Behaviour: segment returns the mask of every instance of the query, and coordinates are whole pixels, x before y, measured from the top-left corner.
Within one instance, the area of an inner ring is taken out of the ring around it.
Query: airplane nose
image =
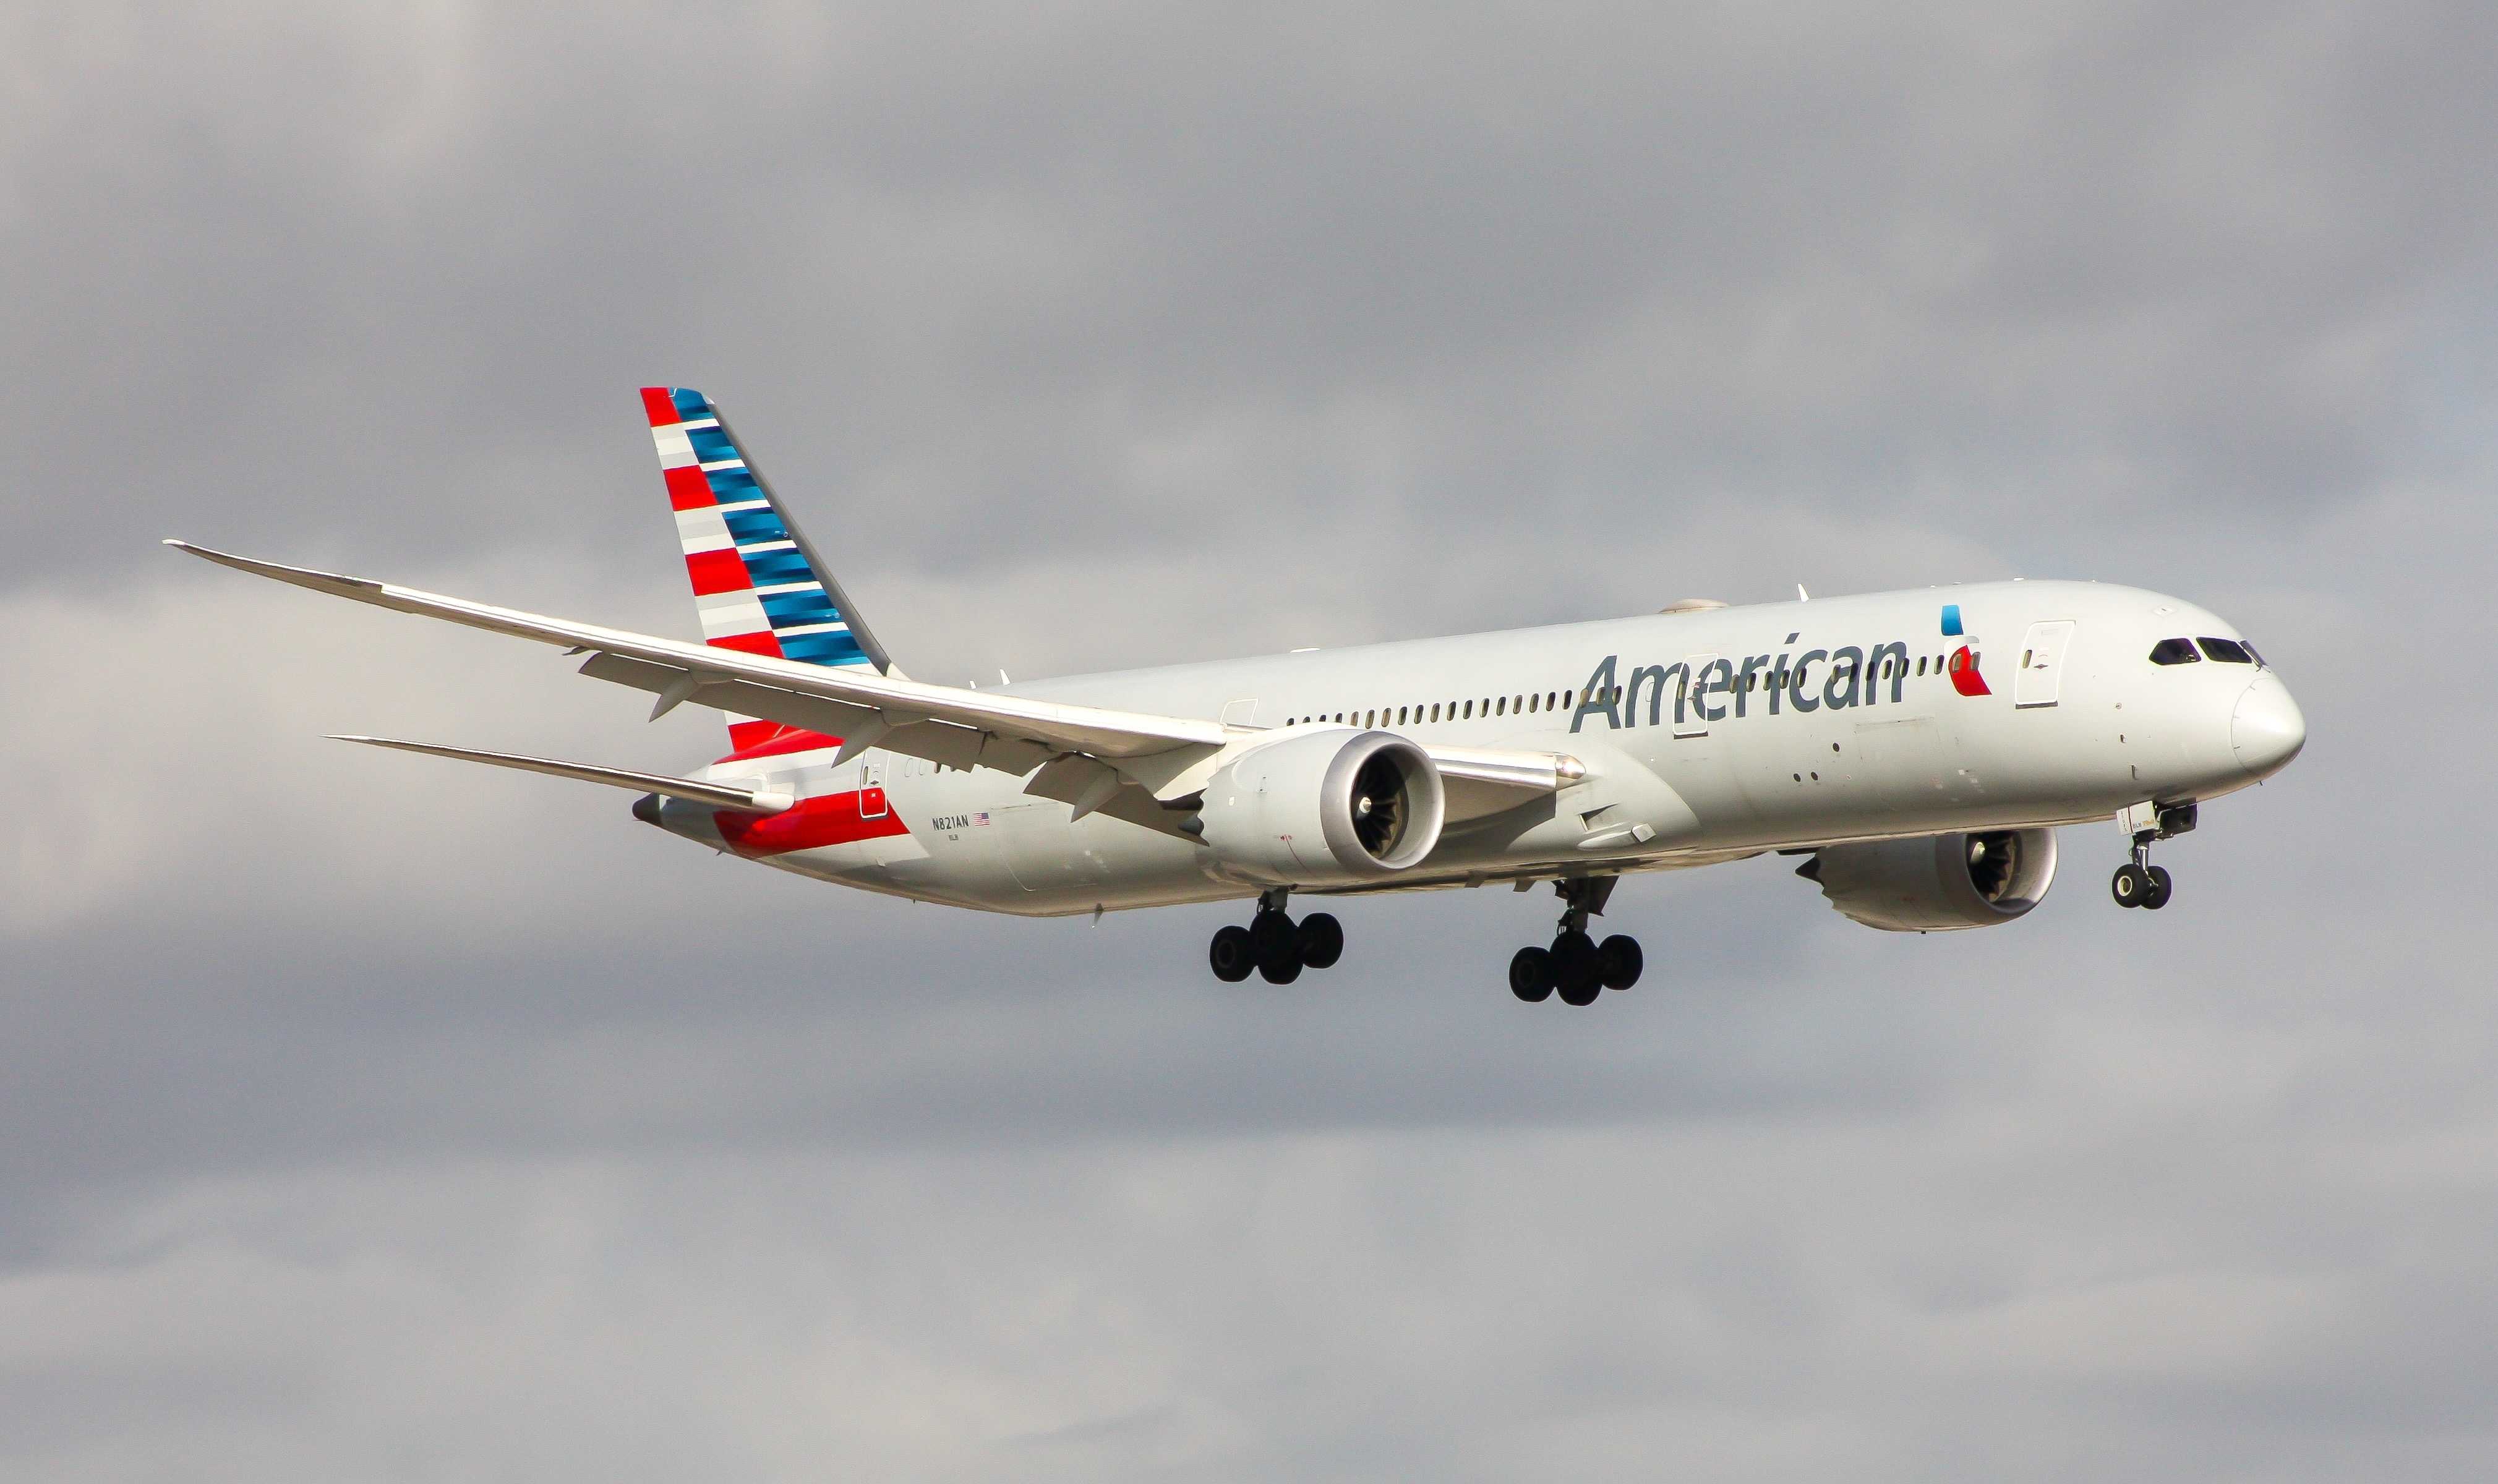
[[[2307,737],[2303,713],[2280,679],[2268,673],[2258,675],[2238,700],[2231,721],[2231,742],[2239,764],[2258,778],[2269,775],[2284,767],[2299,753]]]

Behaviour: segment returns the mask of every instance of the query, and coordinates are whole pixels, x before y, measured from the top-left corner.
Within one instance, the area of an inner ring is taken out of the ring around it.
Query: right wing
[[[655,717],[684,701],[778,721],[844,739],[845,757],[877,745],[958,767],[991,766],[1021,774],[1067,750],[1121,761],[1191,747],[1219,748],[1234,735],[1216,722],[1078,706],[927,684],[878,674],[869,666],[836,669],[692,644],[487,605],[379,582],[263,561],[170,540],[168,545],[228,567],[359,602],[591,652],[582,673],[658,693]],[[957,735],[931,733],[931,724]]]
[[[582,674],[657,693],[654,718],[685,701],[841,738],[840,761],[876,746],[961,769],[987,767],[1021,775],[1058,760],[1073,766],[1043,774],[1034,792],[1062,786],[1081,798],[1093,792],[1085,765],[1095,765],[1168,805],[1186,798],[1236,753],[1280,738],[1276,731],[1228,727],[1214,721],[1077,705],[913,681],[867,666],[828,667],[607,628],[337,574],[272,563],[169,540],[165,544],[221,565],[350,600],[589,652]],[[1585,776],[1579,760],[1560,753],[1425,744],[1452,788],[1453,817],[1479,817],[1549,795]]]

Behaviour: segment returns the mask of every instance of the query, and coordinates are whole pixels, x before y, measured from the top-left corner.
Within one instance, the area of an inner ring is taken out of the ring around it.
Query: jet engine
[[[1409,740],[1385,732],[1327,729],[1260,746],[1215,774],[1205,788],[1198,818],[1200,836],[1228,874],[1265,885],[1296,886],[1355,884],[1389,877],[1421,862],[1437,845],[1446,811],[1442,778],[1426,751]]]
[[[2034,829],[1965,833],[1822,847],[1796,873],[1816,883],[1838,911],[1864,925],[1893,931],[1939,931],[2001,925],[2026,914],[2047,894],[2057,868],[2056,838],[2052,829]]]

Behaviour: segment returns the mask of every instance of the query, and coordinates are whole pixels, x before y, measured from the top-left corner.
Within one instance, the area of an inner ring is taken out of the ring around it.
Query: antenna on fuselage
[[[1797,585],[1798,598],[1800,602],[1809,602],[1809,597],[1804,585],[1800,582]]]

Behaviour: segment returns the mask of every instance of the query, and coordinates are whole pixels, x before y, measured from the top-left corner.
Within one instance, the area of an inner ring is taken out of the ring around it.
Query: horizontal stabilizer
[[[673,776],[534,757],[372,737],[332,734],[333,739],[569,778],[681,799],[714,808],[769,815],[792,808],[795,799],[785,793],[748,790]]]

